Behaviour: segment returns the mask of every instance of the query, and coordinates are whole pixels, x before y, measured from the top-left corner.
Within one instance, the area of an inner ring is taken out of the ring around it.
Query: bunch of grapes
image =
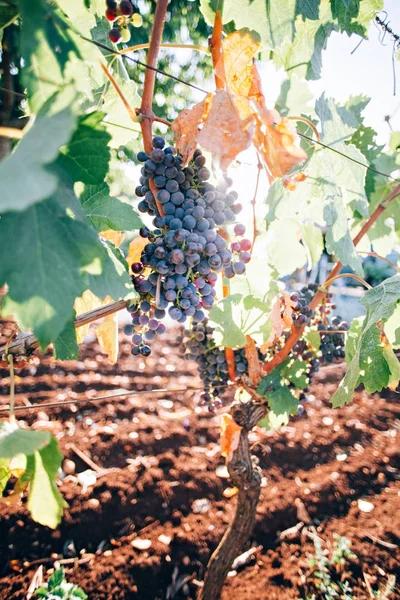
[[[140,27],[143,22],[141,15],[138,13],[134,13],[134,9],[131,0],[121,0],[118,2],[115,0],[106,0],[106,7],[105,16],[107,20],[114,24],[108,35],[110,41],[116,44],[121,42],[125,43],[129,42],[131,35],[129,28],[129,24],[131,24],[135,27]]]
[[[294,304],[292,307],[293,312],[292,316],[294,327],[300,327],[310,324],[311,321],[314,316],[314,312],[309,305],[315,294],[319,285],[311,283],[304,287],[299,291],[293,292],[290,297],[290,298]]]
[[[227,249],[227,243],[217,229],[233,220],[242,207],[237,201],[237,193],[229,190],[232,182],[227,177],[216,187],[209,183],[210,172],[205,165],[205,159],[200,150],[196,151],[190,164],[182,169],[182,157],[169,147],[165,147],[165,141],[160,135],[153,138],[153,149],[149,157],[145,152],[138,152],[138,159],[142,164],[140,183],[135,192],[140,197],[139,210],[153,217],[153,228],[145,227],[140,228],[140,235],[149,240],[142,252],[140,261],[132,264],[132,281],[142,301],[133,316],[132,326],[144,328],[144,333],[135,333],[132,339],[133,343],[142,335],[142,340],[132,352],[148,352],[146,341],[152,341],[156,325],[153,320],[162,319],[168,311],[169,317],[182,324],[190,317],[195,324],[205,320],[205,311],[212,308],[216,294],[215,286],[220,272],[229,269],[235,274],[242,274],[245,270],[244,258],[248,263],[247,256],[243,256],[249,250],[241,250],[235,260],[231,251]],[[239,223],[234,226],[236,240],[244,235],[245,227]],[[251,249],[243,238],[238,244],[245,242],[243,247]],[[149,187],[155,190],[156,199]],[[163,214],[157,209],[161,205]]]
[[[134,356],[141,355],[147,358],[151,353],[151,349],[148,343],[154,340],[156,336],[164,334],[166,330],[165,324],[160,321],[166,316],[165,310],[159,309],[155,309],[148,301],[144,300],[139,304],[135,304],[129,307],[128,309],[132,316],[132,324],[128,324],[124,326],[124,333],[129,336],[132,336],[132,340],[133,346],[131,352]]]
[[[207,323],[207,319],[203,322],[199,323],[193,323],[191,328],[185,329],[182,340],[181,351],[184,356],[189,360],[194,360],[197,364],[198,370],[204,386],[204,392],[201,396],[201,403],[208,406],[209,411],[212,412],[221,405],[221,401],[218,396],[227,385],[229,381],[228,365],[226,360],[224,348],[217,347],[213,339],[213,329]],[[247,370],[247,361],[244,353],[244,349],[239,349],[234,352],[235,358],[235,366],[237,375],[241,377]]]
[[[331,319],[327,320],[327,322],[318,324],[318,330],[321,332],[320,359],[321,364],[331,363],[344,358],[345,356],[345,337],[344,332],[349,329],[349,325],[338,316],[335,316]]]

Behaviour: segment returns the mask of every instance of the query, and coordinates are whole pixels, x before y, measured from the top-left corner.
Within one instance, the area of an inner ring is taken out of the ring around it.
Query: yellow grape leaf
[[[74,308],[77,315],[93,310],[100,307],[102,303],[98,297],[93,294],[90,290],[86,290],[81,297],[75,299]],[[89,329],[90,324],[86,324],[76,328],[77,343],[80,344],[82,343]]]
[[[268,318],[272,320],[272,330],[267,342],[260,347],[261,352],[264,352],[273,344],[275,340],[280,338],[285,329],[291,328],[293,323],[292,314],[292,307],[296,304],[290,298],[290,297],[286,292],[282,291],[276,300],[268,317]]]
[[[233,94],[241,96],[250,96],[250,91],[252,87],[254,74],[253,65],[253,60],[260,47],[260,43],[256,41],[248,30],[234,31],[223,39],[223,59],[218,62],[215,69],[216,75],[225,80],[229,91]]]
[[[141,255],[143,250],[147,243],[149,243],[148,239],[138,236],[131,241],[126,259],[130,269],[133,262],[141,262]]]
[[[106,354],[113,365],[117,362],[118,354],[118,317],[117,313],[114,313],[105,317],[102,323],[98,326],[96,334],[102,352]],[[104,305],[114,301],[110,296],[107,296],[102,304]]]
[[[231,415],[227,414],[223,414],[221,417],[221,454],[229,460],[232,458],[233,452],[237,449],[239,442],[240,438],[240,434],[242,427],[237,424],[234,420]]]
[[[298,138],[294,123],[294,121],[281,117],[277,111],[265,108],[254,102],[253,104],[256,108],[256,122],[254,138],[254,144],[262,158],[271,183],[276,178],[280,178],[287,174],[294,166],[304,161],[307,157],[306,152],[297,144]]]
[[[196,105],[191,109],[184,109],[172,123],[171,128],[176,139],[176,147],[183,157],[183,164],[186,164],[191,158],[197,146],[197,138],[200,126],[203,124],[209,112],[212,95],[208,94],[204,100]]]
[[[98,341],[102,351],[106,354],[112,364],[116,364],[118,353],[118,318],[116,313],[104,317],[103,321],[98,327],[96,333]],[[102,301],[88,289],[80,298],[76,298],[74,306],[77,315],[99,308],[114,301],[109,295]],[[82,343],[89,329],[90,323],[77,328],[76,331],[78,344]]]
[[[225,170],[238,154],[248,148],[251,142],[254,128],[254,120],[250,110],[250,105],[247,99],[243,97],[233,96],[224,90],[220,90],[214,95],[209,113],[205,122],[197,137],[198,143],[205,149],[220,156],[220,167]]]
[[[102,238],[113,243],[117,248],[121,245],[125,238],[125,233],[120,231],[117,231],[110,229],[104,231],[99,234]]]

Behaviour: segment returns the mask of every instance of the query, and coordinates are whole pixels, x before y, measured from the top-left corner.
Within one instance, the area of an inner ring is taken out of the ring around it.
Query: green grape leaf
[[[393,348],[397,349],[400,348],[400,306],[397,306],[392,315],[388,319],[385,324],[384,329],[389,341]]]
[[[366,326],[369,327],[373,324],[379,322],[380,320],[387,319],[392,315],[400,298],[400,275],[395,275],[387,279],[377,286],[367,291],[361,300],[361,304],[367,309],[367,321]]]
[[[345,355],[346,363],[349,364],[353,358],[356,352],[357,344],[360,335],[362,330],[364,320],[364,316],[353,319],[350,328],[346,334],[345,339]]]
[[[134,139],[138,138],[140,131],[140,125],[136,122],[132,121],[120,97],[112,86],[109,86],[106,92],[103,96],[103,103],[101,108],[106,114],[104,120],[104,124],[111,137],[110,146],[114,148],[118,148],[126,145]],[[115,72],[114,77],[119,87],[131,107],[134,108],[140,106],[141,99],[138,93],[136,83],[130,78],[127,82]]]
[[[384,343],[377,345],[377,330],[380,338],[380,332],[376,325],[380,322],[390,318],[397,307],[397,303],[400,298],[400,276],[397,275],[386,280],[379,285],[367,291],[361,301],[367,310],[358,339],[354,341],[348,341],[346,346],[353,354],[346,374],[332,398],[332,406],[337,407],[342,406],[350,401],[358,384],[363,382],[367,391],[379,391],[383,388],[393,384],[396,376],[396,372],[390,351],[386,350]]]
[[[81,58],[81,52],[56,6],[43,0],[17,0],[23,22],[21,30],[21,49],[25,67],[22,72],[24,81],[28,90],[29,102],[32,111],[35,112],[57,91],[73,80],[72,74],[67,78],[66,68],[69,60],[73,57]],[[45,150],[42,145],[41,151]]]
[[[362,336],[362,342],[360,346],[359,355],[360,383],[362,382],[367,393],[373,393],[379,391],[388,386],[390,377],[390,369],[383,353],[383,347],[381,343],[381,333],[379,327],[373,326],[365,331]]]
[[[28,501],[28,508],[33,519],[40,524],[48,527],[54,529],[58,526],[61,520],[64,508],[68,506],[62,497],[57,487],[56,480],[58,470],[61,466],[63,456],[59,449],[58,443],[52,436],[50,442],[47,446],[28,457],[27,464],[27,468],[20,481],[25,484],[29,484]]]
[[[292,362],[282,373],[283,377],[289,381],[298,389],[305,389],[309,384],[309,378],[307,374],[307,365],[304,361],[297,359]]]
[[[283,116],[296,116],[304,114],[309,115],[314,114],[314,109],[311,103],[313,99],[313,95],[309,89],[306,82],[293,75],[292,77],[283,81],[280,89],[280,93],[275,105],[275,109]]]
[[[100,232],[109,229],[120,231],[133,231],[139,229],[143,224],[138,214],[134,210],[131,205],[121,201],[117,198],[110,196],[110,191],[109,186],[105,183],[98,185],[86,185],[79,198],[87,219],[96,230]]]
[[[7,483],[10,478],[11,474],[9,467],[9,460],[5,458],[0,458],[0,498],[1,498],[6,487]]]
[[[290,415],[297,414],[299,403],[296,397],[291,392],[287,385],[282,378],[282,371],[286,366],[287,362],[285,362],[263,378],[258,385],[257,392],[266,397],[269,407],[277,417],[283,416],[286,420]]]
[[[331,33],[338,28],[332,21],[332,17],[330,9],[329,0],[321,0],[320,7],[320,16],[314,20],[304,19],[299,15],[294,22],[295,33],[294,39],[286,38],[281,46],[274,49],[273,59],[278,69],[282,67],[291,75],[295,73],[298,78],[315,80],[320,78],[322,69],[322,51],[326,48],[327,40]]]
[[[324,243],[322,230],[309,221],[301,226],[303,244],[305,248],[307,255],[308,268],[310,269],[317,264],[321,257],[324,249]]]
[[[228,297],[216,303],[209,313],[209,320],[214,328],[214,338],[217,344],[232,348],[241,347],[246,344],[246,335],[249,335],[260,345],[266,342],[272,330],[272,321],[266,318],[271,309],[278,290],[276,283],[273,278],[274,272],[265,264],[265,260],[255,258],[258,254],[258,249],[252,261],[246,266],[246,275],[238,276],[229,281],[230,293]],[[258,277],[262,267],[263,278]]]
[[[51,591],[55,588],[61,585],[65,580],[65,573],[63,568],[62,567],[58,569],[54,571],[54,572],[49,578],[47,583],[49,591]]]
[[[77,342],[75,325],[74,321],[75,317],[75,312],[74,312],[71,319],[66,324],[63,330],[54,342],[54,355],[57,360],[77,360],[79,353],[79,348]]]
[[[2,182],[2,193],[0,199],[0,212],[24,210],[33,204],[47,198],[56,191],[58,183],[57,175],[47,167],[57,158],[60,146],[68,142],[75,128],[77,117],[76,95],[72,87],[67,87],[61,92],[51,97],[40,110],[32,125],[14,151],[10,156],[0,163],[0,178]],[[21,177],[21,164],[24,168],[23,177]]]
[[[396,389],[399,384],[400,380],[400,362],[398,358],[394,352],[392,346],[389,344],[385,344],[383,348],[383,354],[389,368],[390,373],[389,380],[387,387],[392,389]]]
[[[276,415],[271,409],[263,420],[261,420],[256,424],[260,427],[262,427],[268,430],[274,429],[278,429],[282,426],[286,426],[289,422],[289,417],[288,412],[280,415]]]
[[[120,277],[95,231],[88,225],[66,215],[64,210],[53,200],[46,200],[21,213],[6,213],[0,220],[0,254],[4,257],[0,264],[0,285],[8,283],[8,293],[4,299],[4,312],[15,316],[23,329],[32,329],[43,349],[60,335],[71,315],[75,298],[81,295],[88,287],[89,279],[92,287],[102,287],[107,284],[111,284],[105,295],[110,294],[115,299],[122,297],[132,288],[127,273]],[[22,239],[24,243],[15,247],[15,239]],[[13,253],[8,252],[10,248],[16,248]]]
[[[49,444],[52,435],[47,431],[41,431],[20,429],[16,424],[7,422],[0,422],[0,458],[12,458],[19,454],[31,455],[38,450]]]
[[[108,144],[111,138],[102,121],[104,117],[104,113],[94,112],[80,118],[78,126],[68,145],[62,149],[58,159],[57,164],[66,170],[68,174],[74,182],[79,181],[86,184],[96,185],[103,183],[108,171],[108,166],[110,159],[110,151]]]
[[[12,23],[18,16],[18,7],[15,5],[0,5],[0,31]]]
[[[104,241],[104,245],[106,254],[100,278],[96,273],[88,273],[86,277],[87,283],[86,287],[92,291],[97,296],[102,299],[109,295],[116,300],[120,298],[136,298],[138,295],[132,286],[131,279],[128,272],[129,268],[125,259],[122,255],[119,249],[114,247],[110,242]]]
[[[344,31],[350,35],[354,33],[366,38],[367,36],[370,24],[375,19],[376,13],[382,10],[384,5],[383,0],[348,0],[350,1],[334,2],[331,3],[332,9],[332,15],[334,19],[338,21],[341,30]]]
[[[356,209],[360,215],[367,215],[368,207],[364,188],[366,168],[349,160],[327,148],[315,149],[307,167],[308,178],[293,191],[286,190],[281,181],[276,181],[269,189],[267,200],[269,207],[267,221],[291,219],[298,221],[301,225],[305,223],[317,224],[321,226],[329,225],[327,240],[329,251],[334,253],[344,265],[349,265],[362,275],[361,261],[351,240],[349,220]],[[357,160],[365,163],[365,157],[353,146],[344,144],[358,128],[357,120],[351,111],[322,96],[316,103],[316,112],[321,122],[322,133],[321,142]]]
[[[294,272],[296,269],[301,268],[307,263],[307,256],[306,249],[300,241],[302,233],[298,222],[293,219],[278,219],[269,224],[267,234],[269,241],[267,248],[267,259],[270,265],[278,272],[280,276],[288,275]],[[282,239],[285,239],[285,244],[282,244]]]
[[[311,330],[305,331],[304,336],[308,343],[314,351],[318,351],[320,347],[321,341],[321,337],[318,331],[314,329],[309,329]]]

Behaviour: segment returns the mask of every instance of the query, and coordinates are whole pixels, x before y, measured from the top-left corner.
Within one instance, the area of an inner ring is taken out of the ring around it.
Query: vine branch
[[[147,65],[151,68],[146,68],[141,106],[139,112],[147,117],[141,121],[141,126],[144,148],[146,153],[150,156],[152,149],[152,125],[154,118],[152,107],[156,75],[155,69],[160,48],[168,3],[168,0],[158,0],[156,7],[154,20],[147,59]],[[157,189],[152,179],[149,179],[149,187],[153,194],[158,211],[161,216],[165,215],[164,211],[161,204],[157,199]]]
[[[19,356],[29,356],[39,347],[39,343],[33,334],[23,333],[17,336],[14,340],[1,346],[0,347],[0,360],[8,355]],[[79,327],[90,323],[126,308],[129,302],[125,300],[120,300],[87,312],[77,316],[75,320],[75,327]]]

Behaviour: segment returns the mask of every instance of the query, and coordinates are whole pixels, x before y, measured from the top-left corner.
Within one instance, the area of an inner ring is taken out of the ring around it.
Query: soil
[[[175,330],[160,344],[155,344],[149,359],[131,357],[129,343],[121,340],[119,362],[112,367],[94,342],[81,347],[80,360],[61,363],[46,355],[18,372],[16,404],[21,405],[80,400],[124,390],[137,391],[139,395],[18,412],[18,418],[32,426],[50,428],[58,439],[70,469],[76,468],[75,474],[64,476],[60,487],[69,505],[58,531],[34,524],[23,504],[11,507],[0,504],[0,599],[26,599],[27,590],[38,565],[43,564],[46,577],[58,558],[65,562],[67,578],[83,587],[91,600],[194,600],[210,553],[215,549],[234,513],[236,499],[224,497],[224,490],[230,487],[229,479],[221,477],[223,462],[219,452],[219,418],[197,406],[199,392],[188,389],[200,387],[194,363],[183,361],[178,352]],[[228,576],[221,596],[222,600],[295,600],[313,596],[316,580],[309,563],[315,552],[312,537],[317,535],[330,553],[335,533],[350,539],[354,556],[332,570],[334,578],[349,582],[354,600],[372,598],[364,579],[376,590],[392,573],[400,580],[400,413],[399,394],[387,392],[370,396],[358,389],[352,404],[334,412],[328,402],[344,372],[343,364],[324,369],[313,384],[304,414],[277,432],[258,428],[249,435],[264,475],[256,527],[246,548],[257,547],[257,556]],[[96,482],[85,489],[75,475],[90,468],[78,451],[93,461],[98,469]],[[0,403],[8,403],[8,372],[3,369],[0,373]],[[297,525],[301,520],[305,525],[282,536],[282,532]],[[154,388],[185,391],[153,393]],[[198,499],[206,512],[195,513]],[[399,588],[388,597],[400,599]],[[331,598],[318,592],[316,598]]]

